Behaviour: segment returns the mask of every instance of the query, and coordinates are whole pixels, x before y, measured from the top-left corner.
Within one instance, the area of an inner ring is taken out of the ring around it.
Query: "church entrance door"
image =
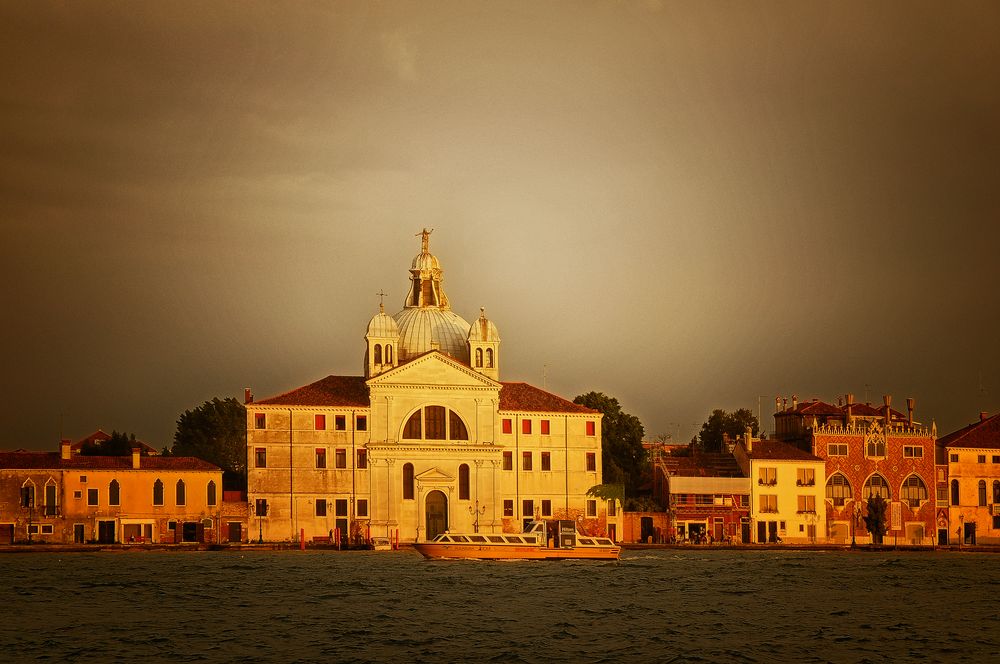
[[[447,517],[447,499],[443,492],[435,490],[428,493],[425,502],[425,513],[426,539],[430,540],[442,533],[448,528]]]

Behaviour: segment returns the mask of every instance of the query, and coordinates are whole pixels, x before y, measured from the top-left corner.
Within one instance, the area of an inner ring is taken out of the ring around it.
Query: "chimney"
[[[979,416],[980,418],[980,422],[984,421],[988,418],[988,413],[985,411],[980,411]]]
[[[244,394],[244,403],[249,404],[253,403],[253,395],[250,387],[246,387]]]
[[[792,411],[796,410],[798,404],[798,400],[796,395],[792,394]]]
[[[776,395],[775,400],[775,412],[779,412],[782,410],[781,405],[781,397]]]
[[[62,460],[69,460],[71,457],[71,439],[62,439],[60,443],[60,455]]]
[[[138,470],[140,466],[141,451],[139,447],[132,447],[132,468]]]
[[[753,442],[752,433],[752,429],[748,426],[745,431],[745,437],[744,435],[746,453],[750,454],[752,451],[752,446]]]
[[[850,427],[853,421],[852,408],[854,401],[854,396],[851,392],[845,395],[846,400],[845,421],[845,427]]]
[[[910,397],[906,399],[908,414],[908,423],[911,427],[914,422],[914,398]]]
[[[883,395],[884,407],[883,405],[885,427],[886,425],[887,429],[891,423],[891,412],[890,408],[892,399],[891,395]]]

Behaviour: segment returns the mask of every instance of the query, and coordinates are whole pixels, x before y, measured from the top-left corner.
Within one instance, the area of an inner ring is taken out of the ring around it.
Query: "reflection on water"
[[[1000,647],[1000,556],[987,554],[794,552],[626,551],[620,563],[580,561],[541,562],[426,561],[412,552],[262,552],[26,554],[0,556],[0,661],[65,660],[300,661],[473,660],[496,661],[854,661],[994,659]]]

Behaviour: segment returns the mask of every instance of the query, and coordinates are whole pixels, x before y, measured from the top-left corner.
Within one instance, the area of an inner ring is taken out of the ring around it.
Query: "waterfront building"
[[[248,496],[253,530],[263,540],[327,539],[337,534],[353,541],[365,537],[398,537],[402,541],[423,541],[445,531],[518,532],[529,519],[574,519],[583,533],[617,535],[620,531],[620,506],[586,495],[589,488],[601,483],[601,414],[528,384],[500,381],[503,351],[497,326],[482,309],[471,325],[454,312],[443,287],[443,271],[438,258],[429,252],[429,231],[422,232],[421,248],[409,270],[409,288],[401,310],[390,316],[381,304],[366,328],[362,376],[329,376],[277,396],[255,401],[247,391]]]
[[[142,456],[139,448],[134,448],[131,456],[88,456],[72,454],[71,441],[63,440],[58,453],[38,452],[0,452],[0,545],[23,541],[70,543],[154,542],[159,543],[225,541],[221,533],[220,502],[222,495],[222,470],[215,466],[193,457]]]
[[[987,544],[1000,544],[1000,414],[989,417],[986,412],[981,412],[978,421],[944,436],[937,441],[947,458],[947,490],[948,518],[946,527],[947,541],[942,543],[966,545]]]
[[[734,446],[733,454],[744,475],[749,478],[750,492],[750,526],[752,541],[759,543],[789,543],[812,544],[825,542],[827,537],[826,505],[823,499],[823,488],[825,480],[825,467],[822,459],[790,444],[776,440],[754,439],[749,430]]]

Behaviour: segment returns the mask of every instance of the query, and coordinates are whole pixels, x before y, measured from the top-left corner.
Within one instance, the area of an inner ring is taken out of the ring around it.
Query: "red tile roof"
[[[937,444],[945,447],[989,449],[1000,449],[1000,414],[998,414],[967,426],[938,439]]]
[[[71,449],[75,455],[80,453],[85,445],[89,443],[96,443],[97,448],[102,443],[111,439],[112,436],[99,428],[97,431],[71,444]],[[148,454],[159,455],[159,450],[139,440],[135,440],[134,444]]]
[[[523,382],[503,382],[500,394],[500,411],[545,412],[595,414],[600,412],[566,400],[560,397]]]
[[[74,455],[65,461],[58,452],[0,452],[0,469],[52,469],[75,470],[132,470],[132,456],[92,456]],[[195,457],[177,457],[145,456],[140,459],[140,469],[169,471],[184,470],[219,471],[219,467]]]
[[[796,409],[781,411],[786,413],[791,412],[799,414],[818,415],[841,415],[841,409],[836,406],[817,400],[797,403]]]
[[[313,383],[290,391],[280,395],[253,402],[257,404],[273,405],[302,406],[351,407],[366,408],[370,407],[369,391],[362,376],[335,376],[331,375]],[[252,409],[253,404],[247,404],[248,409]]]
[[[767,439],[769,440],[754,440],[752,443],[752,450],[747,454],[751,459],[762,460],[792,460],[815,461],[822,461],[821,458],[787,443],[776,440]]]

